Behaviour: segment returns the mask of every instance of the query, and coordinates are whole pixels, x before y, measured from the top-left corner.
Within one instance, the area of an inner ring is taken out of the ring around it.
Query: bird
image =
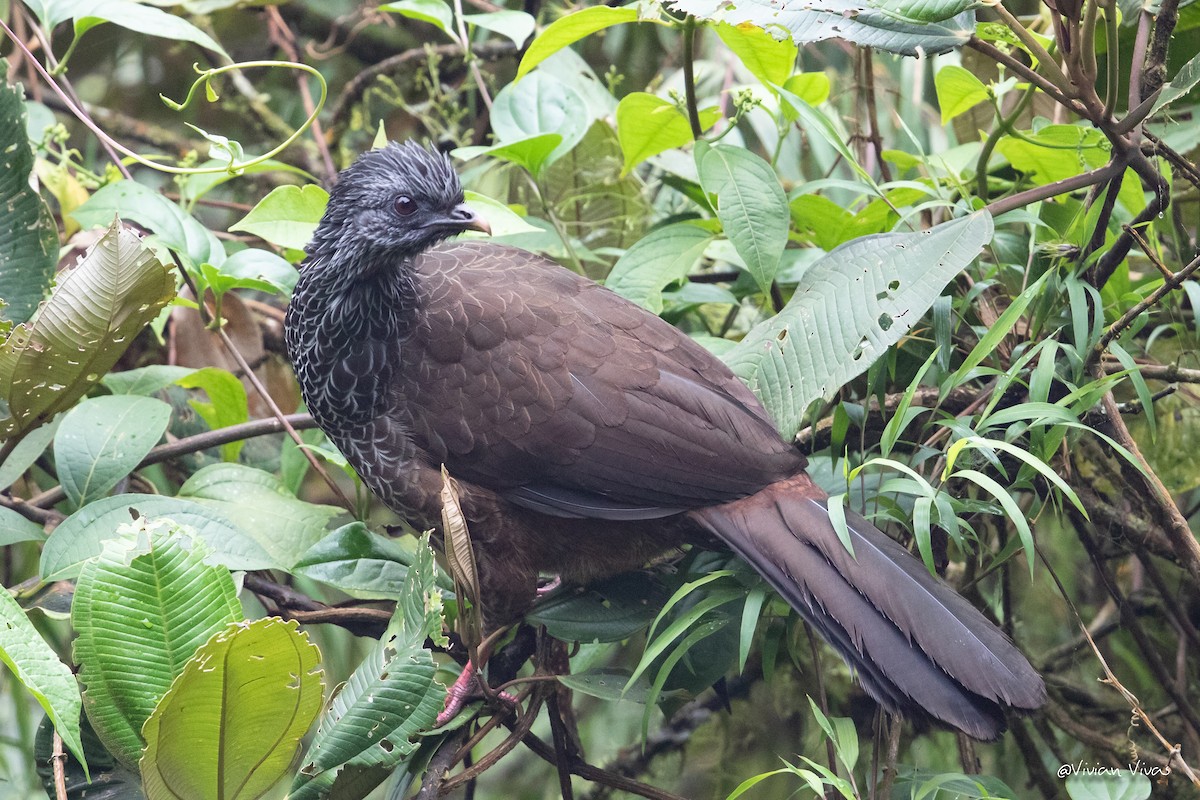
[[[848,663],[866,692],[889,713],[924,723],[932,722],[987,742],[1006,729],[1006,713],[1036,711],[1047,699],[1042,678],[1004,632],[894,540],[849,508],[843,513],[853,553],[840,540],[829,515],[827,497],[805,472],[806,458],[782,437],[759,400],[717,357],[670,323],[545,257],[483,238],[457,239],[465,231],[491,232],[486,222],[465,204],[461,182],[447,155],[412,140],[367,151],[340,174],[309,244],[286,315],[285,342],[309,413],[380,500],[419,529],[440,527],[444,467],[451,480],[472,536],[486,631],[517,621],[534,603],[540,574],[578,584],[634,570],[686,543],[720,541],[754,568]]]

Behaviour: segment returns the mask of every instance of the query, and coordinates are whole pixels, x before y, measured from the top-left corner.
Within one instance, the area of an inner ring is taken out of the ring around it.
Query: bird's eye
[[[418,206],[417,202],[408,196],[400,195],[394,202],[394,208],[397,214],[404,216],[409,216],[417,210]]]

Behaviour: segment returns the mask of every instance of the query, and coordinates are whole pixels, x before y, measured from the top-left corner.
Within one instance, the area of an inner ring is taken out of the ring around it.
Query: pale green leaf
[[[66,414],[56,433],[54,444],[55,460],[61,484],[69,499],[78,507],[103,496],[134,469],[145,455],[157,444],[166,430],[171,416],[171,407],[158,399],[131,395],[112,395],[85,400]]]
[[[282,781],[291,776],[301,740],[321,710],[324,686],[318,649],[294,621],[267,618],[229,626],[213,635],[190,659],[145,724],[143,731],[147,745],[140,767],[147,800],[180,800],[184,798],[222,798],[226,800],[254,800],[275,794]]]
[[[304,186],[286,186],[276,187],[265,197],[242,219],[230,226],[229,231],[243,231],[253,234],[274,245],[295,250],[304,250],[324,212],[328,199],[328,193],[319,186],[309,184]]]
[[[537,36],[526,51],[517,70],[517,80],[521,79],[541,62],[558,51],[596,32],[615,25],[636,21],[638,17],[637,9],[632,7],[617,8],[600,5],[585,8],[557,19]]]

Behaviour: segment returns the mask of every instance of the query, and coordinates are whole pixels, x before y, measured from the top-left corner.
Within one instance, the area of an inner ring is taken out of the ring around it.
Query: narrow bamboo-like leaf
[[[179,800],[183,798],[222,798],[226,800],[255,800],[270,796],[279,784],[290,776],[301,740],[321,710],[324,686],[318,649],[294,621],[267,618],[232,625],[214,634],[191,657],[147,720],[143,732],[147,746],[140,765],[147,800]]]
[[[948,282],[972,261],[992,236],[991,217],[980,211],[921,233],[870,235],[837,248],[807,270],[803,283],[781,313],[753,328],[739,345],[724,355],[727,364],[761,397],[783,435],[789,439],[804,423],[804,413],[812,401],[829,396],[846,382],[865,371],[892,344],[899,341],[929,308]]]
[[[1036,557],[1032,532],[1022,510],[1006,489],[993,479],[975,470],[967,469],[953,473],[950,478],[962,478],[974,482],[1000,503],[1005,512],[1016,528],[1022,544],[1025,550],[1031,576],[1032,578]]]
[[[0,398],[7,400],[9,416],[0,421],[0,440],[21,436],[72,405],[110,369],[140,331],[174,295],[174,277],[142,243],[138,236],[115,222],[77,266],[61,275],[54,292],[32,320],[17,327],[0,347]]]
[[[927,371],[937,359],[940,349],[936,348],[918,371],[902,396],[891,418],[888,422],[881,437],[881,452],[884,457],[889,455],[900,435],[912,420],[908,413],[916,390]],[[918,409],[919,413],[927,409]]]
[[[24,611],[4,586],[0,586],[0,662],[4,663],[23,687],[32,694],[46,713],[71,753],[83,763],[84,757],[80,734],[80,714],[82,703],[76,680],[69,667],[62,662],[29,620]]]
[[[742,611],[739,639],[739,671],[744,671],[749,655],[761,610],[767,596],[766,588],[758,585],[748,593]]]
[[[0,298],[6,305],[0,308],[0,319],[18,323],[28,320],[49,288],[58,259],[58,234],[54,218],[45,202],[29,182],[35,159],[26,134],[26,115],[22,89],[19,85],[0,85],[0,205],[5,211],[0,217]],[[0,68],[8,75],[8,61],[0,58]]]
[[[580,40],[591,34],[615,25],[637,21],[638,9],[631,7],[616,8],[600,5],[585,8],[557,19],[537,36],[526,51],[517,70],[517,80],[521,79],[540,63],[563,48]]]
[[[681,636],[691,629],[700,618],[709,611],[746,596],[742,590],[724,589],[712,592],[682,613],[648,644],[644,653],[629,681],[629,685],[634,684],[651,665]]]
[[[786,245],[790,216],[786,197],[774,171],[766,162],[746,149],[720,144],[710,146],[700,141],[695,148],[696,164],[702,189],[717,196],[716,212],[726,234],[745,263],[749,272],[763,292],[769,292]]]
[[[978,342],[951,378],[945,385],[952,386],[961,385],[970,371],[982,363],[984,359],[993,354],[1001,342],[1010,332],[1034,298],[1039,295],[1046,279],[1045,274],[1018,295]]]
[[[170,420],[171,407],[162,401],[147,397],[113,395],[86,400],[67,413],[55,436],[54,450],[59,479],[69,499],[79,507],[106,495],[119,481],[130,473],[161,438]]]
[[[142,754],[141,729],[156,705],[197,649],[215,632],[244,617],[229,569],[204,563],[210,549],[183,528],[166,522],[129,526],[121,537],[107,541],[100,556],[83,566],[72,604],[72,623],[78,635],[73,652],[86,690],[84,698],[89,720],[109,751],[125,765],[134,766]]]

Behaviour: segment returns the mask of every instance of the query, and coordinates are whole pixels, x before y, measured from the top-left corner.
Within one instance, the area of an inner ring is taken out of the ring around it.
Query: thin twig
[[[52,740],[52,766],[56,800],[68,800],[65,777],[65,765],[66,757],[63,740],[57,730],[54,730]]]
[[[1166,295],[1175,289],[1180,287],[1184,281],[1200,268],[1200,256],[1166,280],[1147,297],[1129,309],[1104,332],[1090,356],[1094,360],[1099,358],[1107,348],[1110,343],[1132,324],[1137,317],[1156,304]]]

